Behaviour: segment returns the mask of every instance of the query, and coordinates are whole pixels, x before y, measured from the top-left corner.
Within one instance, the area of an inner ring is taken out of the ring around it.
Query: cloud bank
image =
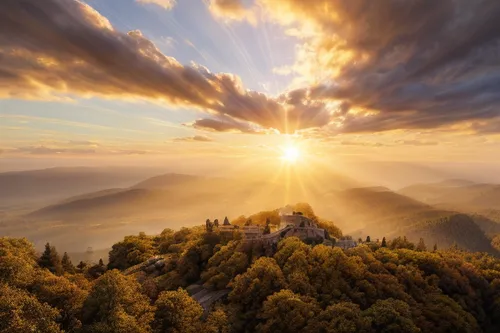
[[[447,0],[435,1],[419,0],[411,1],[389,0],[380,1],[368,0],[337,1],[315,0],[259,0],[270,16],[286,26],[304,28],[293,31],[305,31],[300,37],[307,41],[309,50],[299,62],[308,62],[316,64],[314,73],[301,73],[321,78],[320,82],[308,88],[313,98],[321,100],[328,99],[347,102],[351,105],[351,111],[338,117],[341,132],[381,131],[404,128],[430,128],[467,121],[471,122],[497,118],[500,114],[500,64],[497,59],[500,51],[500,2],[493,0]]]
[[[248,122],[248,126],[292,131],[309,126],[309,110],[314,118],[328,119],[328,117],[319,117],[317,107],[302,101],[290,104],[258,92],[245,90],[238,76],[225,73],[212,73],[206,68],[194,64],[187,66],[181,64],[175,59],[165,55],[139,31],[121,32],[114,29],[109,21],[88,5],[78,1],[68,0],[3,0],[0,4],[0,97],[39,99],[70,94],[82,96],[101,96],[109,98],[141,98],[152,99],[176,106],[195,107],[212,115],[228,118],[235,122]],[[286,122],[290,116],[295,125],[289,129]],[[305,116],[303,124],[300,118]]]
[[[270,129],[288,132],[304,129],[327,127],[329,133],[373,132],[400,129],[422,129],[465,124],[468,130],[496,134],[500,129],[500,62],[500,3],[496,0],[443,0],[439,1],[361,0],[256,0],[268,17],[288,28],[305,43],[293,70],[296,75],[309,76],[310,85],[275,96],[245,89],[238,76],[227,73],[212,73],[206,68],[195,64],[185,65],[165,55],[138,30],[125,33],[115,30],[108,20],[88,5],[74,0],[2,0],[0,4],[0,97],[36,99],[63,97],[69,95],[151,99],[171,105],[196,108],[208,114],[190,125],[200,129],[257,133]],[[241,2],[234,0],[212,0],[209,7],[219,15],[247,15]],[[171,7],[174,1],[142,0]]]
[[[176,4],[176,0],[135,0],[139,3],[148,4],[154,4],[164,8],[168,10],[172,9],[175,5]]]

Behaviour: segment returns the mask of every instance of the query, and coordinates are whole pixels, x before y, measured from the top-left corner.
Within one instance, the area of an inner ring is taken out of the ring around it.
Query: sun
[[[282,158],[283,160],[289,163],[293,163],[297,162],[297,161],[300,156],[300,152],[298,148],[294,146],[288,146],[283,149],[283,153]]]

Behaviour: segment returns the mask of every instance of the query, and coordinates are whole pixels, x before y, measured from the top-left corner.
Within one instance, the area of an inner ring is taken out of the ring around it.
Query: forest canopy
[[[109,263],[73,263],[67,254],[61,255],[48,243],[43,253],[38,253],[27,239],[0,238],[0,332],[118,332],[135,333],[152,332],[441,332],[500,332],[500,260],[485,253],[464,252],[456,248],[441,250],[425,244],[425,239],[415,245],[403,237],[374,242],[368,239],[356,247],[345,250],[334,246],[307,244],[295,237],[283,238],[273,250],[261,246],[245,247],[237,234],[227,237],[199,226],[175,231],[167,229],[158,235],[150,236],[143,233],[127,237],[115,244],[109,254]],[[206,292],[220,292],[226,295],[206,309],[192,295],[193,286],[198,286]],[[270,213],[263,212],[262,219],[269,218]]]

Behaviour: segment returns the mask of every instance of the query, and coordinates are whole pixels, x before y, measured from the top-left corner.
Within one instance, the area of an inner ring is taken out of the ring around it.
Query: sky
[[[290,146],[297,148],[301,160],[320,160],[327,164],[342,160],[480,163],[493,164],[500,162],[500,2],[493,0],[402,1],[398,0],[176,0],[3,0],[0,4],[0,165],[0,169],[29,169],[41,166],[185,163],[200,167],[210,161],[251,164],[279,161]]]

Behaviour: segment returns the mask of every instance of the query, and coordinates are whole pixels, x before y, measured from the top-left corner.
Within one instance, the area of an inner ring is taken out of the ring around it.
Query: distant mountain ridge
[[[431,205],[447,205],[451,207],[456,206],[462,209],[465,208],[469,209],[476,208],[480,209],[489,208],[500,208],[500,184],[476,183],[464,180],[449,180],[441,182],[426,184],[418,184],[406,187],[397,192],[399,193]]]
[[[86,193],[120,187],[127,187],[143,179],[151,176],[151,170],[140,168],[121,168],[71,167],[60,167],[38,170],[0,173],[0,205],[6,207],[13,205],[24,205],[32,203],[46,203],[64,199],[69,197]]]

